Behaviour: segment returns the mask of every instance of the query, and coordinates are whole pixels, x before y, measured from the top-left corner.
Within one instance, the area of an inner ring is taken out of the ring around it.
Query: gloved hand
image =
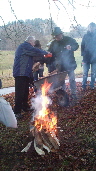
[[[45,58],[50,57],[52,57],[52,53],[49,52],[48,54],[44,55]]]

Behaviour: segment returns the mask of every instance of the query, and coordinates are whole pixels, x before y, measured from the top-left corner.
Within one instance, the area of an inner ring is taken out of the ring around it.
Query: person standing
[[[37,69],[34,73],[33,71],[34,81],[36,81],[38,80],[38,77],[43,77],[44,67],[44,62],[41,61],[39,66],[38,71]],[[36,40],[35,43],[34,47],[41,49],[41,45],[39,40]]]
[[[87,85],[87,81],[88,73],[91,66],[91,77],[90,88],[93,89],[94,89],[94,86],[96,74],[96,24],[92,22],[88,25],[88,30],[87,32],[83,37],[81,44],[81,56],[83,56],[83,62],[82,60],[83,66],[83,76],[82,87],[85,91]]]
[[[64,35],[60,28],[61,27],[55,27],[53,32],[52,34],[54,38],[54,39],[51,43],[49,48],[48,51],[52,53],[53,62],[51,58],[51,60],[55,65],[55,66],[60,72],[67,71],[69,78],[71,93],[73,99],[76,99],[76,88],[75,75],[74,70],[75,70],[77,66],[74,55],[74,51],[76,51],[77,50],[79,46],[75,39],[71,38],[72,37],[64,36]],[[65,79],[64,82],[65,84]]]
[[[35,37],[33,36],[29,36],[25,41],[25,42],[19,45],[15,53],[15,56],[13,68],[13,76],[15,79],[15,101],[14,112],[16,116],[16,118],[22,118],[21,110],[23,109],[25,112],[29,110],[30,110],[30,106],[28,104],[29,86],[30,77],[32,73],[33,59],[34,58],[35,58],[39,61],[44,60],[44,55],[48,54],[48,52],[42,50],[34,47]]]

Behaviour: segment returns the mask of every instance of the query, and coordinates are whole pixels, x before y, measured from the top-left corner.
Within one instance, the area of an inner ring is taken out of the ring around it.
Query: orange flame
[[[49,84],[45,79],[44,85],[43,83],[42,88],[42,96],[45,96],[50,88],[52,83]]]
[[[40,132],[42,128],[43,129],[47,131],[48,132],[52,133],[53,131],[56,132],[57,122],[57,118],[54,113],[55,112],[50,111],[49,107],[48,109],[49,99],[46,95],[51,86],[50,82],[49,84],[45,79],[45,81],[41,88],[42,90],[42,108],[39,112],[39,115],[35,117],[35,125],[38,129]]]

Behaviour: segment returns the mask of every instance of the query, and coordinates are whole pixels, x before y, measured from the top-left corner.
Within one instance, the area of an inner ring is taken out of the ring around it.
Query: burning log
[[[36,127],[34,127],[34,135],[36,146],[42,150],[43,150],[43,141],[40,133]]]
[[[59,148],[60,144],[58,139],[55,134],[55,132],[49,133],[51,132],[46,132],[46,130],[44,129],[38,130],[34,125],[34,131],[32,128],[31,132],[32,130],[32,134],[34,137],[34,147],[37,153],[41,155],[45,155],[44,149],[45,149],[49,152],[48,153],[51,151],[52,152],[57,152],[57,151]]]
[[[42,152],[44,148],[47,149],[48,152],[56,152],[59,148],[60,144],[58,138],[56,136],[56,124],[54,121],[54,125],[52,130],[51,132],[52,124],[50,124],[50,120],[52,123],[52,118],[51,118],[54,115],[52,114],[46,116],[45,122],[43,119],[40,119],[37,117],[34,118],[34,121],[31,122],[31,128],[30,130],[32,134],[34,137],[35,144],[35,148],[37,152],[38,154],[38,150],[36,148],[38,148],[42,150]],[[53,115],[51,116],[50,115]]]
[[[50,141],[47,133],[43,130],[41,130],[41,135],[45,146],[47,146],[50,150],[50,152],[53,147],[52,143]]]
[[[33,137],[34,137],[34,147],[36,151],[39,155],[45,155],[44,149],[45,149],[49,152],[47,153],[52,152],[57,152],[59,148],[60,144],[58,138],[56,137],[56,133],[54,129],[52,132],[48,132],[47,128],[45,127],[47,126],[42,126],[42,130],[41,127],[41,123],[45,124],[44,123],[44,121],[42,120],[38,120],[41,122],[37,124],[36,117],[35,120],[31,122],[30,129],[31,127],[30,132],[31,132]],[[32,142],[31,142],[20,152],[26,152],[28,151],[30,147]],[[35,125],[36,124],[38,125]]]
[[[61,144],[57,143],[60,141],[56,141],[58,140],[54,138],[56,137],[51,135],[53,134],[48,132],[47,133],[43,130],[41,130],[41,134],[44,144],[49,147],[50,151],[55,152],[58,148],[59,150],[59,145]],[[46,142],[47,142],[47,143],[46,144]]]

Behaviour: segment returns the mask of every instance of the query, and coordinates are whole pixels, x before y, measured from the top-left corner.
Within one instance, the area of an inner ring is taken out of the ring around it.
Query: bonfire
[[[30,131],[32,134],[34,138],[34,147],[36,151],[39,155],[45,155],[45,151],[47,150],[47,152],[57,152],[59,148],[60,144],[58,139],[57,136],[57,118],[56,114],[52,111],[50,110],[49,105],[51,104],[51,100],[47,95],[48,92],[51,86],[51,84],[50,84],[45,80],[44,84],[41,87],[41,94],[37,95],[38,96],[34,98],[33,102],[35,109],[35,115],[33,117],[31,122],[30,123]],[[21,151],[23,152],[28,150],[31,144],[31,142]]]

